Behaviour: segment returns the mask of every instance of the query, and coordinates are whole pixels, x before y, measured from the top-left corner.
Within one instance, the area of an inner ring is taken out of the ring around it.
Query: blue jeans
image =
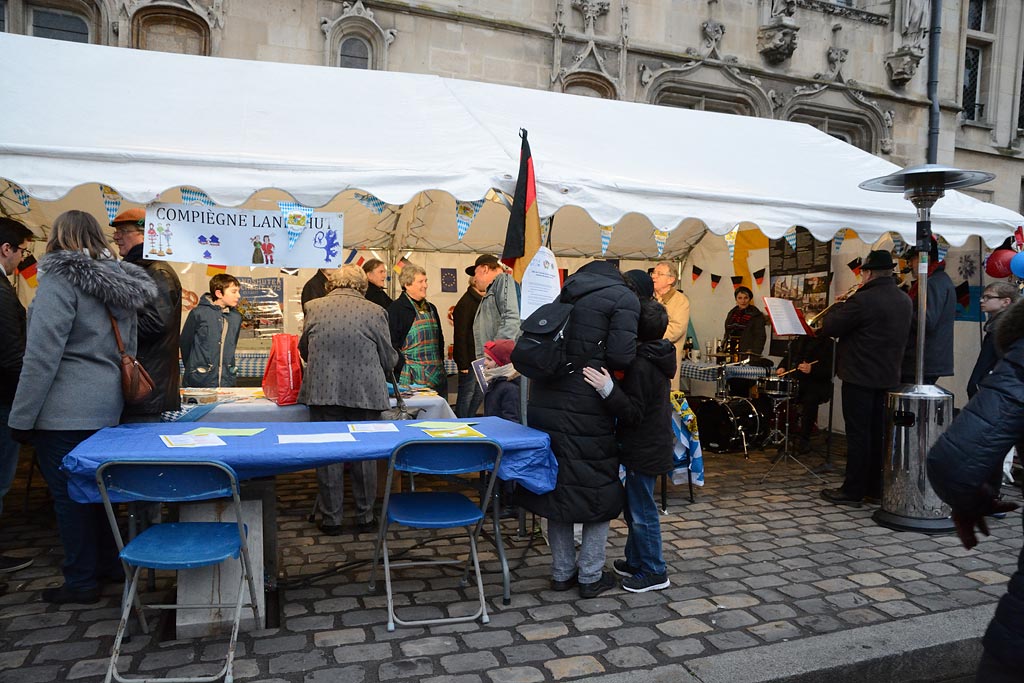
[[[71,499],[68,490],[68,476],[62,465],[63,457],[96,431],[94,430],[36,430],[33,440],[40,469],[53,498],[58,529],[64,552],[63,572],[66,586],[73,591],[96,589],[100,577],[118,578],[123,572],[115,543],[103,506],[99,504],[82,504]]]
[[[483,394],[472,370],[468,372],[466,373],[459,372],[459,377],[457,399],[455,411],[456,417],[460,418],[475,417],[483,401]]]
[[[666,565],[663,558],[659,514],[654,493],[656,477],[627,470],[625,482],[625,506],[624,515],[628,528],[628,534],[625,550],[625,559],[630,566],[640,568],[643,573],[661,575],[666,573]]]
[[[8,422],[11,410],[11,405],[0,405],[0,513],[3,509],[3,498],[12,486],[17,469],[20,444],[12,439]]]
[[[568,581],[578,569],[578,582],[582,584],[593,583],[601,579],[605,564],[605,550],[609,526],[608,522],[583,523],[582,541],[577,562],[576,550],[573,535],[573,523],[548,520],[548,537],[552,558],[552,579],[558,581]]]

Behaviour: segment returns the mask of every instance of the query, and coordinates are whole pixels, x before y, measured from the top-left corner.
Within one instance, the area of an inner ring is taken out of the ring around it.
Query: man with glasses
[[[140,207],[121,211],[110,224],[114,229],[113,237],[121,257],[126,261],[144,268],[157,285],[159,295],[139,310],[137,358],[154,381],[155,391],[142,405],[126,406],[121,422],[159,422],[162,412],[180,410],[180,378],[178,356],[181,315],[182,288],[177,274],[167,262],[143,259],[146,211]]]
[[[984,326],[984,335],[979,355],[967,385],[968,398],[972,398],[978,391],[978,386],[984,378],[990,374],[1000,357],[994,342],[994,331],[996,322],[1002,312],[1014,303],[1018,297],[1018,291],[1016,287],[1004,281],[991,284],[985,288],[980,300],[980,308],[987,316],[987,320]]]
[[[663,260],[655,266],[652,273],[652,278],[654,286],[654,298],[666,308],[669,322],[664,337],[674,344],[676,351],[676,374],[671,383],[671,392],[680,390],[679,368],[683,358],[683,351],[689,324],[690,303],[687,296],[675,288],[676,278],[674,264]]]
[[[0,279],[0,511],[2,511],[3,499],[13,482],[17,467],[20,445],[11,436],[8,422],[20,374],[26,341],[26,313],[9,278],[30,251],[32,232],[20,222],[5,217],[0,219],[0,270],[4,274]],[[33,563],[31,559],[0,555],[0,573],[10,573],[27,567]],[[0,584],[0,594],[6,593],[6,584]]]

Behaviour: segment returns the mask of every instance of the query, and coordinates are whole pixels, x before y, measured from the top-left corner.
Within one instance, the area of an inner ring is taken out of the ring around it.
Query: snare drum
[[[792,378],[775,376],[759,378],[757,381],[759,392],[768,396],[779,398],[792,398],[796,396],[798,389],[798,384],[797,380]]]
[[[745,441],[747,448],[755,446],[762,440],[767,432],[768,422],[767,417],[763,418],[758,410],[750,400],[738,397],[714,398],[699,396],[689,396],[688,402],[696,417],[700,441],[703,448],[712,452],[724,453],[743,450]]]

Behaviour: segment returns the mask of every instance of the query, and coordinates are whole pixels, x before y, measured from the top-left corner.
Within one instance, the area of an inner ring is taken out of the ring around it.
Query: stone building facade
[[[925,163],[928,115],[926,51],[931,0],[279,0],[0,0],[0,30],[117,46],[225,57],[425,73],[592,96],[804,122],[902,166]],[[1022,209],[1024,110],[1021,94],[1024,59],[1024,12],[1020,0],[947,0],[943,4],[939,90],[941,108],[940,163],[996,172],[997,180],[973,192],[976,196],[1015,210]]]

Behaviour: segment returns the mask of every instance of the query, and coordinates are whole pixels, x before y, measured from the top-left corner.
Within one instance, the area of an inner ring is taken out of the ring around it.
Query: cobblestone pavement
[[[890,531],[871,522],[872,507],[855,509],[827,504],[817,496],[823,484],[792,462],[781,463],[762,484],[770,456],[755,451],[747,461],[738,455],[706,455],[707,484],[690,504],[684,487],[670,488],[669,513],[661,519],[672,584],[668,590],[634,595],[617,589],[592,600],[581,600],[575,591],[558,593],[548,590],[549,556],[543,540],[508,539],[513,575],[513,604],[502,606],[495,554],[483,543],[490,621],[386,632],[384,596],[367,594],[365,565],[329,573],[334,564],[366,561],[373,555],[370,535],[322,536],[306,519],[316,491],[312,472],[279,477],[279,539],[282,556],[280,627],[240,635],[235,670],[237,680],[307,683],[416,680],[464,683],[521,683],[570,679],[707,681],[693,665],[713,656],[760,651],[767,645],[789,643],[793,647],[823,634],[852,634],[868,627],[889,633],[928,615],[953,620],[968,607],[993,606],[1013,570],[1021,543],[1019,511],[991,523],[992,534],[974,551],[965,551],[954,537]],[[0,682],[98,680],[105,669],[116,625],[121,587],[107,586],[104,600],[96,606],[50,606],[39,601],[40,589],[60,582],[60,551],[49,504],[37,474],[25,513],[21,508],[26,472],[24,461],[17,484],[8,496],[0,530],[0,549],[35,557],[33,566],[7,577],[9,592],[0,597]],[[153,675],[193,675],[216,671],[227,639],[182,640],[136,635],[124,650],[132,672]],[[476,590],[461,588],[456,573],[417,568],[402,570],[394,590],[407,616],[439,616],[472,610]],[[428,532],[403,533],[393,547],[426,556],[465,549],[465,542],[450,539],[427,544]],[[626,525],[614,522],[607,563],[621,556]],[[828,487],[838,485],[843,462],[826,478]],[[1020,501],[1020,489],[1007,487],[1004,495]],[[810,455],[809,465],[821,464],[821,456]]]

